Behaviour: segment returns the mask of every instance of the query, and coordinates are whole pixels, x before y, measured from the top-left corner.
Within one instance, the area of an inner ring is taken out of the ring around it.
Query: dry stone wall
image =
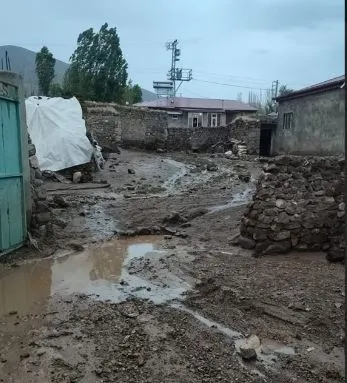
[[[191,148],[191,138],[193,131],[192,129],[188,128],[171,127],[167,129],[167,138],[165,148],[170,151],[181,151],[190,150]]]
[[[251,155],[255,155],[259,154],[260,134],[261,123],[259,119],[243,116],[235,118],[229,125],[230,129],[230,135],[231,139],[240,141],[246,145],[247,149],[247,153]]]
[[[164,112],[132,107],[123,106],[112,103],[100,103],[87,101],[82,104],[87,131],[92,132],[95,137],[101,146],[107,149],[117,151],[117,144],[126,147],[134,147],[152,149],[165,146],[167,135],[167,114]]]
[[[47,194],[43,185],[44,184],[43,179],[42,173],[41,173],[36,155],[36,149],[34,144],[32,144],[30,137],[28,146],[29,152],[30,178],[31,188],[31,195],[32,201],[30,223],[30,230],[40,229],[39,228],[48,224],[51,219],[51,214],[47,198]]]
[[[142,108],[122,106],[114,103],[86,102],[81,102],[84,117],[86,121],[87,131],[92,132],[101,146],[109,151],[116,151],[118,145],[128,148],[162,149],[173,150],[199,150],[204,151],[220,142],[226,142],[233,138],[246,144],[248,154],[258,154],[259,150],[260,128],[260,120],[244,116],[236,118],[230,125],[222,127],[186,128],[180,127],[169,127],[167,112]]]
[[[292,249],[306,251],[327,251],[329,260],[334,261],[343,260],[345,252],[345,196],[344,192],[345,176],[345,159],[333,157],[310,157],[290,156],[286,155],[272,158],[264,168],[264,172],[260,178],[253,200],[249,205],[242,220],[239,242],[240,246],[254,250],[256,255],[284,253]]]
[[[227,126],[223,127],[207,127],[194,129],[191,136],[190,141],[192,150],[199,150],[204,151],[208,149],[212,146],[217,144],[229,141],[230,137],[230,127]]]

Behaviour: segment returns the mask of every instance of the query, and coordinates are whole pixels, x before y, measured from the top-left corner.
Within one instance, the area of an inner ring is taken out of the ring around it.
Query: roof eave
[[[304,90],[300,91],[296,91],[286,95],[273,98],[274,101],[278,102],[290,100],[296,98],[302,97],[319,93],[336,89],[341,88],[341,85],[343,85],[345,81],[344,80],[331,84],[322,86],[311,89]]]

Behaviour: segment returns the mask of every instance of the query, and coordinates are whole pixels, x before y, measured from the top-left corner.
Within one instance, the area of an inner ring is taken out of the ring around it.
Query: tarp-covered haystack
[[[36,147],[36,153],[41,171],[57,171],[90,162],[93,152],[93,147],[87,137],[85,122],[82,116],[82,110],[78,100],[74,97],[70,99],[41,97],[31,97],[26,100],[26,115],[28,131],[33,142]]]

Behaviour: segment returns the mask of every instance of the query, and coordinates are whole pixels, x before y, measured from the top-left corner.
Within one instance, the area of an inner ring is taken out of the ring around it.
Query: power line
[[[232,87],[242,88],[256,90],[262,90],[266,91],[269,89],[263,88],[252,87],[246,86],[233,84],[225,83],[216,82],[204,80],[197,79],[193,78],[193,81],[195,81],[207,83],[217,85],[227,86]]]

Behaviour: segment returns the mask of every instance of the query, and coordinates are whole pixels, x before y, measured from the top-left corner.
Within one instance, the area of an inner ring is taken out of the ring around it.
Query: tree
[[[49,90],[49,97],[64,97],[64,91],[60,84],[56,83],[52,83]]]
[[[129,81],[125,89],[123,98],[123,102],[128,105],[128,104],[131,105],[142,101],[142,91],[139,85],[138,84],[132,85],[132,80],[129,80]]]
[[[56,61],[52,54],[45,45],[41,50],[41,51],[36,54],[36,72],[38,79],[39,86],[39,90],[40,94],[44,96],[48,96],[50,87],[55,75],[55,63]]]
[[[92,28],[85,31],[80,34],[77,41],[77,47],[70,59],[71,63],[64,80],[64,90],[67,94],[71,94],[84,99],[109,102],[117,102],[121,103],[126,89],[127,76],[127,64],[122,54],[119,38],[117,34],[116,28],[109,28],[106,22],[100,29],[98,33],[94,33]]]
[[[132,90],[133,96],[133,103],[137,103],[142,102],[142,92],[141,87],[137,84],[135,84]]]
[[[294,92],[294,90],[287,87],[287,85],[281,85],[279,89],[278,95],[280,96],[284,96],[289,94],[293,92]]]

